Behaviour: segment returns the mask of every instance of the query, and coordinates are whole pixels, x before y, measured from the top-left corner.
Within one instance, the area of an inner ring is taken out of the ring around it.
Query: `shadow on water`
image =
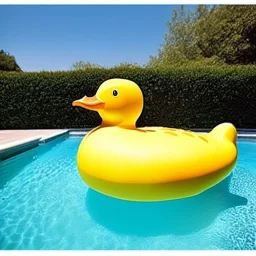
[[[220,183],[204,192],[196,196],[183,199],[160,202],[133,202],[112,198],[99,193],[91,189],[88,190],[86,197],[86,207],[92,219],[106,228],[116,233],[121,234],[141,236],[145,237],[171,234],[178,235],[184,235],[196,232],[210,225],[219,214],[229,208],[247,204],[247,199],[243,197],[229,193],[229,184],[231,179],[231,175]]]

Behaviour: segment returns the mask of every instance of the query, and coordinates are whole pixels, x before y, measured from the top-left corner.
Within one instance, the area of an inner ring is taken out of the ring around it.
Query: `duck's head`
[[[135,128],[135,124],[142,111],[143,107],[143,95],[138,85],[130,80],[122,79],[110,79],[101,84],[95,96],[91,97],[84,96],[82,99],[77,100],[72,103],[73,106],[79,106],[90,110],[97,111],[100,115],[102,119],[102,126],[116,126],[124,128]]]

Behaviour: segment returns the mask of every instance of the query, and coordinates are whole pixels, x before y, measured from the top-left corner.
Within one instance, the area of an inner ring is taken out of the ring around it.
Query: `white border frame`
[[[224,251],[220,250],[216,251],[177,251],[173,250],[167,251],[120,251],[91,251],[87,250],[79,251],[27,251],[19,251],[15,250],[9,251],[0,250],[1,256],[10,255],[20,255],[25,256],[34,255],[38,256],[45,255],[84,255],[88,256],[93,255],[107,255],[111,256],[116,255],[135,255],[140,256],[147,255],[192,255],[201,256],[210,255],[214,256],[229,255],[235,256],[236,255],[254,255],[256,251]],[[35,1],[15,0],[1,0],[0,5],[30,5],[28,4],[37,5],[41,5],[56,4],[60,5],[67,4],[71,5],[84,4],[98,5],[115,4],[119,5],[134,4],[138,5],[143,4],[147,5],[151,4],[158,5],[176,5],[187,4],[191,5],[204,4],[244,4],[251,4],[256,5],[256,2],[251,0],[246,0],[242,1],[236,0],[231,1],[201,0],[194,1],[182,0],[176,1],[160,0],[156,1],[150,0],[98,0],[89,0],[85,1],[79,0],[39,0]]]
[[[206,4],[210,5],[217,4],[230,4],[228,5],[235,4],[252,4],[256,5],[256,2],[252,0],[243,0],[245,1],[237,0],[225,0],[227,1],[219,0],[194,0],[196,1],[188,0],[180,0],[176,1],[170,0],[158,0],[160,1],[152,0],[98,0],[51,0],[53,1],[47,0],[13,0],[1,0],[0,5],[3,4],[7,5],[20,4],[31,4],[35,5],[56,4],[61,4],[59,5],[66,4],[72,5],[81,4],[103,5],[110,4],[116,4],[120,5],[121,4],[125,5],[128,4],[134,4],[138,5],[143,4],[147,5],[151,4],[160,5],[164,4],[167,5],[176,5],[187,4],[191,5]]]

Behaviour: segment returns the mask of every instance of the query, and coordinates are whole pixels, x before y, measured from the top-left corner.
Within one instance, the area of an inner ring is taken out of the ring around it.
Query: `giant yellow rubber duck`
[[[99,113],[102,119],[102,124],[89,132],[82,141],[78,149],[77,160],[78,169],[83,180],[93,189],[106,195],[121,199],[136,201],[159,201],[183,198],[196,195],[213,186],[221,181],[230,174],[235,164],[237,157],[236,139],[237,135],[235,127],[229,123],[223,123],[217,126],[209,133],[202,134],[180,129],[160,127],[150,127],[136,128],[136,122],[143,109],[143,95],[138,85],[130,80],[122,79],[110,79],[101,84],[95,96],[82,98],[73,102],[73,106],[79,106]]]

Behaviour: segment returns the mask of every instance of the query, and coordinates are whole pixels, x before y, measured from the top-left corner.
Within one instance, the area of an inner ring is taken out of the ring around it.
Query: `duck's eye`
[[[117,90],[113,90],[112,92],[113,96],[117,96],[118,95],[118,91]]]

